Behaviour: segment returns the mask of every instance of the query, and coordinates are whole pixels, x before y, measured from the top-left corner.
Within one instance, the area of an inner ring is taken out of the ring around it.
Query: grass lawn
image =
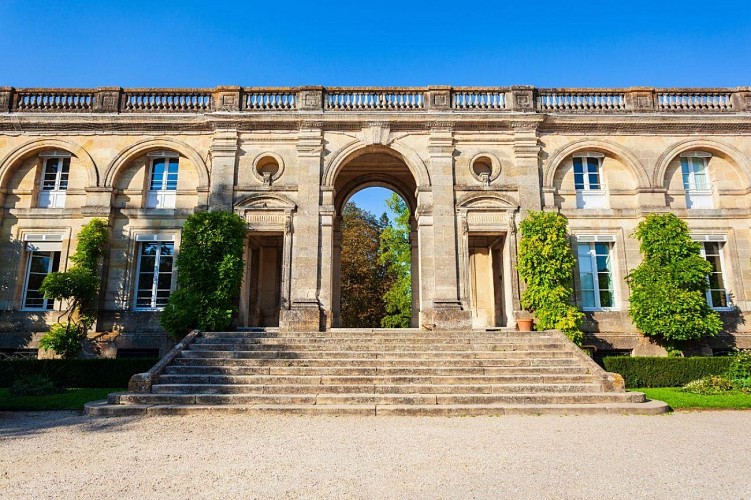
[[[685,392],[680,388],[643,388],[629,389],[631,390],[645,393],[646,398],[663,401],[668,404],[671,408],[676,409],[706,408],[725,409],[740,409],[751,408],[751,394],[746,394],[738,392],[732,392],[722,395],[702,395]]]
[[[0,388],[0,411],[9,411],[32,410],[36,411],[57,410],[81,410],[84,404],[90,401],[96,400],[105,399],[109,393],[123,391],[127,389],[107,388],[74,388],[68,389],[64,392],[43,396],[24,396],[20,397],[12,396],[8,388]]]

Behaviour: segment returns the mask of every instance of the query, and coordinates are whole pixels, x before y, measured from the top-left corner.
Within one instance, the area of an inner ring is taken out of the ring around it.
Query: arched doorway
[[[332,254],[331,326],[338,327],[343,326],[341,320],[342,289],[341,285],[342,233],[342,213],[348,201],[358,192],[369,187],[382,187],[397,193],[405,202],[410,213],[411,274],[412,286],[412,314],[410,326],[417,327],[419,322],[419,303],[418,235],[415,214],[417,206],[417,184],[412,173],[399,154],[386,148],[369,148],[347,161],[337,173],[333,185],[333,194],[334,216],[332,241],[333,245]]]

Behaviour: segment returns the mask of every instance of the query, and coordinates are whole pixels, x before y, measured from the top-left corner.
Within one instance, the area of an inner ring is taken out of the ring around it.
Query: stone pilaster
[[[100,187],[96,186],[86,188],[86,204],[82,209],[82,213],[87,216],[99,216],[108,217],[110,214],[113,201],[112,197],[113,189],[108,187]]]
[[[513,86],[507,94],[507,108],[512,111],[521,112],[535,112],[534,87],[530,86]]]
[[[119,111],[120,97],[122,89],[118,87],[97,87],[96,97],[94,101],[93,110],[94,112],[107,113],[116,113]]]
[[[0,87],[0,113],[10,112],[12,101],[12,97],[13,87]]]
[[[655,109],[655,89],[648,87],[633,87],[628,89],[625,95],[625,99],[626,109],[635,112],[653,112]]]
[[[299,131],[297,146],[298,160],[298,207],[294,220],[294,239],[292,249],[291,298],[290,309],[280,311],[280,328],[284,331],[318,331],[321,327],[321,308],[318,296],[318,283],[320,264],[319,252],[321,244],[319,228],[320,219],[321,173],[321,162],[323,147],[323,133],[320,123],[303,123]]]
[[[239,112],[241,109],[241,88],[238,86],[220,86],[215,88],[212,98],[213,111],[218,112]]]
[[[437,329],[466,329],[471,327],[471,311],[463,310],[459,295],[457,248],[457,234],[455,213],[454,184],[454,140],[452,127],[448,124],[439,124],[431,129],[429,147],[432,190],[432,229],[433,237],[434,285],[431,324]],[[420,245],[423,246],[422,231]]]
[[[737,112],[751,112],[751,87],[740,87],[731,95],[733,110]]]
[[[447,111],[451,109],[451,86],[431,86],[426,93],[425,104],[426,102],[426,109],[437,111]]]
[[[232,210],[233,204],[234,176],[238,150],[238,134],[236,130],[215,130],[210,150],[211,154],[211,169],[209,203],[209,209],[214,210]]]
[[[521,121],[512,123],[514,131],[514,155],[515,159],[512,171],[507,174],[512,178],[518,179],[519,201],[522,211],[531,210],[541,210],[542,206],[541,176],[539,158],[541,147],[539,143],[537,132],[538,121]]]
[[[323,86],[308,86],[299,88],[297,96],[297,109],[305,111],[321,111],[323,108]]]

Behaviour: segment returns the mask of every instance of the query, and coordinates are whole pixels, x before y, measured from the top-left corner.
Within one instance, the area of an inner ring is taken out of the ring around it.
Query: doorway
[[[246,276],[249,289],[247,319],[247,326],[258,327],[279,327],[279,318],[281,306],[282,278],[283,233],[252,234],[248,239],[247,259],[248,265]]]
[[[501,327],[505,326],[506,318],[504,308],[503,257],[504,235],[470,234],[468,240],[469,272],[469,294],[470,298],[473,328]]]

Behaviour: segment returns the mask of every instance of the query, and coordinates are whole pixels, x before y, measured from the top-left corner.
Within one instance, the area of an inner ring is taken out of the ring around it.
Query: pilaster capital
[[[211,153],[214,157],[225,156],[234,157],[237,153],[239,143],[237,130],[231,129],[219,129],[215,130],[210,148]]]

